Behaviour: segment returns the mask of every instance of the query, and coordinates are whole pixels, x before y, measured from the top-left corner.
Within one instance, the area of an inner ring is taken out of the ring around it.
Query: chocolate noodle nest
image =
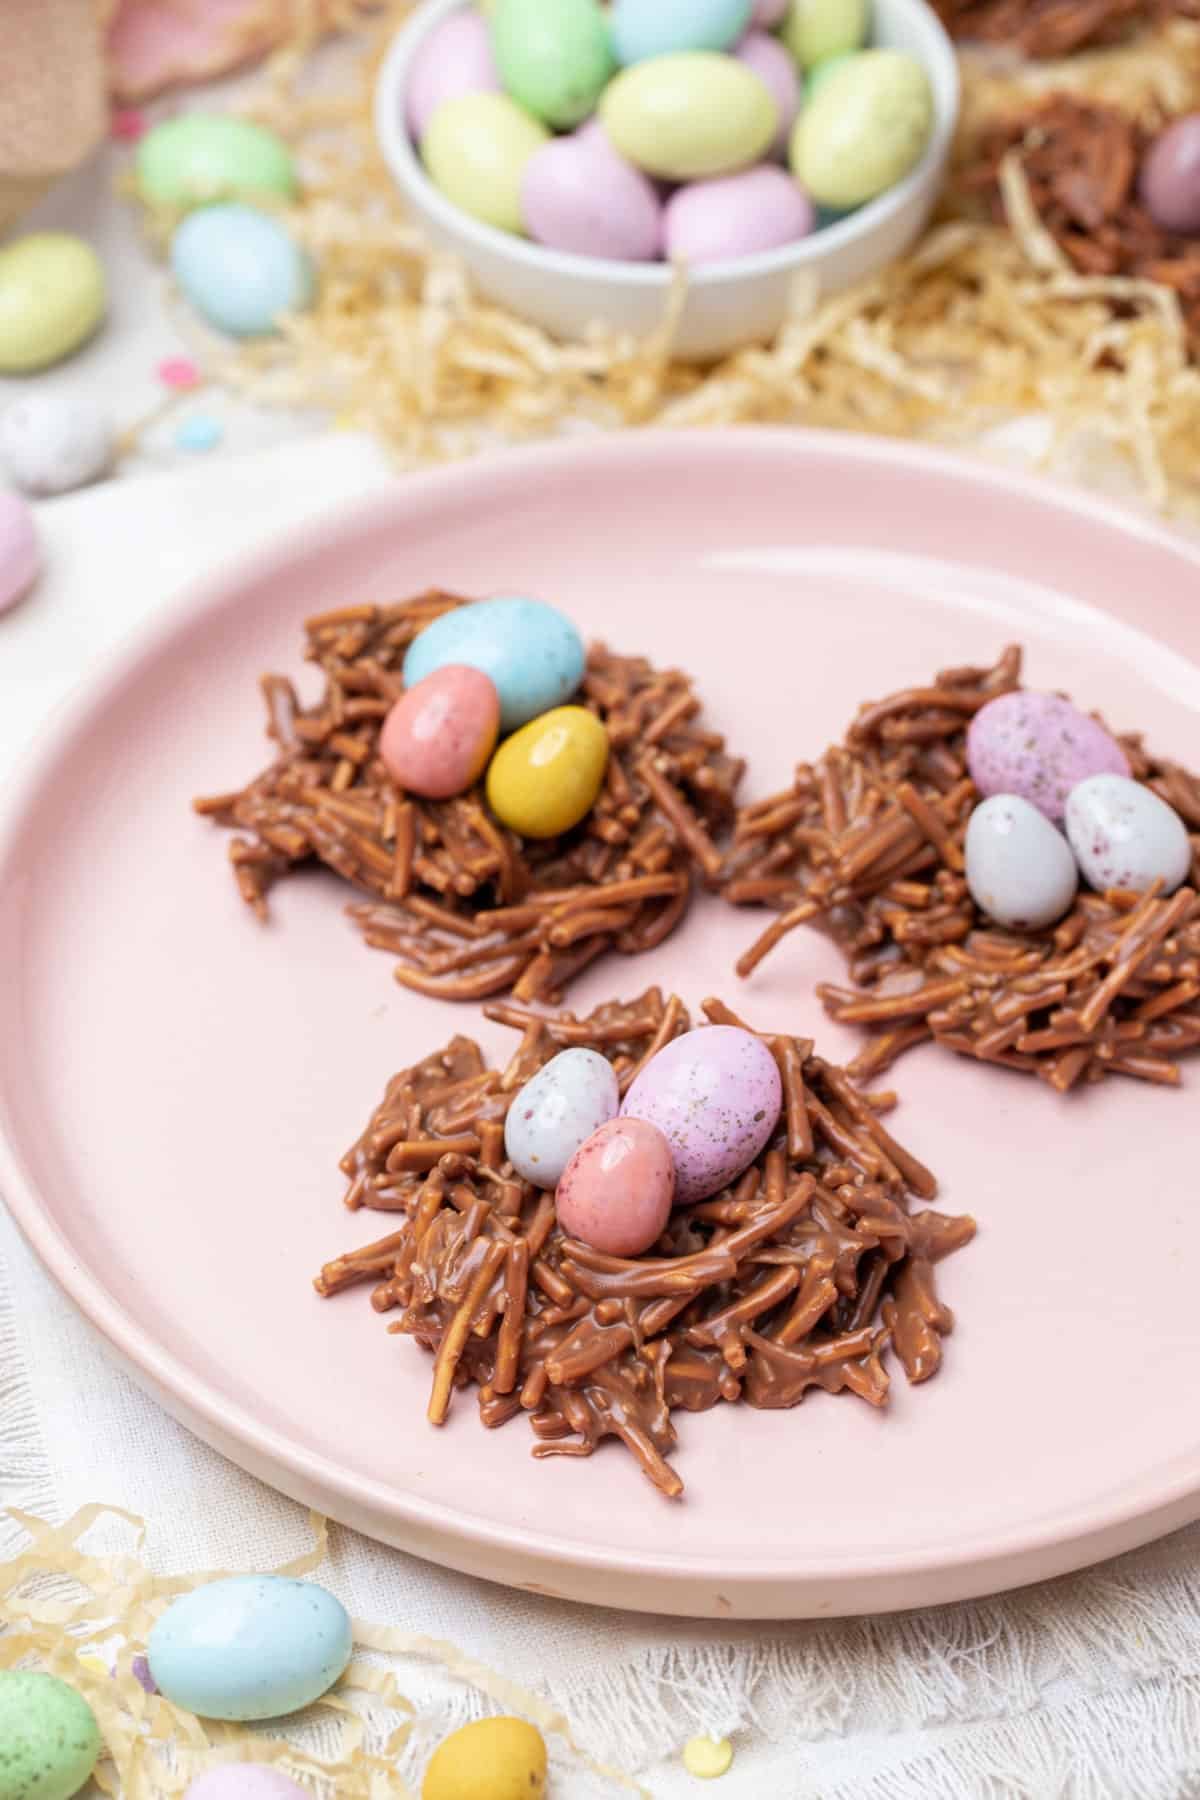
[[[263,917],[270,886],[295,867],[316,858],[373,898],[350,909],[368,943],[398,955],[397,981],[432,996],[469,1002],[509,990],[520,1000],[555,1001],[580,971],[609,948],[631,955],[653,949],[670,935],[689,908],[693,874],[713,885],[723,865],[714,837],[731,827],[744,763],[725,754],[724,739],[696,722],[701,707],[688,676],[592,646],[579,699],[604,721],[612,747],[605,784],[589,818],[567,835],[536,844],[498,826],[478,789],[452,800],[423,800],[400,791],[376,754],[382,720],[403,690],[400,672],[408,645],[432,620],[468,601],[436,591],[401,604],[352,606],[308,620],[306,657],[323,671],[324,689],[316,705],[304,708],[287,678],[268,674],[262,684],[277,759],[243,790],[196,801],[196,810],[239,832],[229,851],[243,898]]]
[[[979,796],[967,773],[965,747],[968,721],[989,700],[1020,685],[1021,651],[1011,646],[994,667],[942,671],[929,686],[905,690],[861,708],[843,743],[796,769],[791,788],[741,811],[724,892],[735,903],[767,902],[783,911],[737,964],[744,977],[791,931],[808,923],[823,925],[842,951],[859,991],[828,985],[818,988],[828,1012],[839,1021],[875,1028],[874,1038],[848,1067],[856,1080],[871,1080],[906,1050],[931,1037],[956,1052],[1040,1076],[1060,1091],[1116,1073],[1177,1085],[1177,1058],[1200,1042],[1200,778],[1146,751],[1139,734],[1118,737],[1134,775],[1174,807],[1189,829],[1193,851],[1192,882],[1172,895],[1082,892],[1056,929],[1020,934],[993,926],[973,903],[964,876],[965,827]]]
[[[909,1197],[932,1198],[937,1182],[879,1122],[896,1096],[859,1094],[843,1071],[815,1056],[810,1040],[765,1036],[782,1074],[785,1102],[778,1131],[764,1153],[736,1184],[700,1204],[676,1212],[654,1252],[628,1261],[597,1252],[558,1229],[553,1197],[518,1179],[503,1158],[503,1120],[520,1087],[563,1047],[586,1046],[610,1059],[623,1093],[650,1057],[690,1025],[682,1003],[652,988],[634,1002],[603,1004],[586,1018],[541,1016],[508,1003],[489,1006],[487,1016],[522,1031],[521,1042],[505,1070],[487,1070],[477,1044],[463,1036],[398,1075],[342,1166],[350,1181],[345,1204],[404,1214],[399,1231],[327,1264],[314,1285],[322,1296],[370,1280],[375,1310],[400,1312],[390,1329],[410,1336],[434,1356],[429,1420],[444,1423],[456,1389],[476,1387],[482,1423],[492,1428],[526,1412],[537,1440],[534,1456],[589,1456],[605,1436],[619,1437],[663,1494],[678,1497],[684,1485],[665,1457],[676,1444],[673,1411],[705,1411],[722,1400],[773,1409],[795,1406],[810,1388],[849,1392],[882,1407],[890,1385],[883,1358],[890,1343],[913,1383],[935,1374],[954,1317],[936,1296],[932,1266],[974,1236],[974,1221],[909,1209]],[[711,1023],[742,1024],[721,1002],[709,1000],[702,1008]]]

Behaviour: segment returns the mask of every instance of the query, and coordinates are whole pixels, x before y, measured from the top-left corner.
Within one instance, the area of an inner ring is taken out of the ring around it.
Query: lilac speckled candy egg
[[[1176,118],[1152,143],[1143,160],[1139,182],[1140,197],[1151,216],[1162,229],[1187,235],[1200,233],[1200,112]]]
[[[311,1793],[281,1771],[261,1764],[231,1763],[224,1764],[201,1775],[190,1783],[183,1800],[311,1800]]]
[[[663,238],[663,208],[652,180],[618,154],[598,120],[592,120],[571,135],[551,139],[531,156],[522,177],[521,204],[527,230],[534,239],[548,247],[580,255],[624,261],[648,261],[660,256]]]
[[[669,1142],[676,1167],[676,1204],[691,1204],[716,1192],[737,1178],[763,1149],[777,1127],[782,1103],[782,1084],[775,1061],[765,1043],[753,1034],[737,1027],[708,1026],[680,1036],[654,1056],[628,1090],[621,1116],[642,1119],[657,1126]]]
[[[465,793],[484,771],[498,739],[500,723],[500,698],[494,682],[482,671],[463,664],[447,664],[415,683],[393,705],[385,718],[379,741],[379,754],[389,774],[404,790],[424,797],[442,799]]]
[[[765,164],[737,174],[690,183],[673,194],[665,209],[665,236],[668,258],[693,264],[726,262],[777,248],[807,236],[815,226],[815,211],[809,199],[788,172],[777,166]]]
[[[22,497],[14,492],[0,489],[0,615],[15,605],[34,584],[41,569],[41,552],[32,510]]]
[[[574,1153],[558,1185],[554,1203],[562,1230],[610,1256],[632,1257],[644,1253],[658,1240],[670,1217],[675,1192],[676,1176],[671,1147],[658,1127],[643,1119],[617,1118],[599,1127]]]
[[[1163,893],[1170,894],[1186,880],[1192,866],[1192,850],[1187,831],[1177,812],[1149,788],[1127,777],[1101,773],[1079,783],[1069,795],[1066,808],[1066,832],[1085,880],[1096,892],[1114,888],[1141,892],[1161,880]]]
[[[788,51],[777,38],[764,31],[756,30],[748,33],[737,47],[735,53],[738,59],[760,77],[775,99],[780,114],[780,127],[771,149],[772,154],[782,159],[787,158],[792,128],[801,106],[801,84],[797,65]]]
[[[1027,799],[1055,823],[1063,818],[1068,795],[1077,783],[1094,774],[1107,773],[1129,776],[1129,765],[1122,750],[1105,728],[1059,695],[1020,691],[1004,694],[987,703],[972,719],[967,735],[967,759],[970,776],[982,795],[1015,794]]]
[[[620,1100],[617,1078],[610,1062],[595,1050],[573,1046],[555,1056],[515,1095],[505,1119],[505,1150],[515,1170],[524,1179],[545,1190],[554,1190],[577,1149],[602,1125],[618,1116]]]
[[[412,63],[405,100],[406,123],[411,136],[419,143],[432,117],[445,101],[473,94],[501,92],[501,84],[494,57],[488,22],[477,12],[467,9],[450,14],[427,36]]]

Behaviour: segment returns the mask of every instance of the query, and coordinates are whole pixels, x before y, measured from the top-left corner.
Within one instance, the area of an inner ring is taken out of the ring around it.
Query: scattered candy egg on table
[[[172,270],[187,299],[214,327],[238,337],[256,337],[274,332],[281,313],[305,308],[311,301],[315,277],[308,257],[274,217],[240,203],[221,203],[190,212],[173,234],[170,255]]]
[[[544,1740],[535,1727],[515,1717],[483,1718],[460,1729],[444,1740],[429,1762],[422,1785],[421,1800],[542,1800],[546,1790],[547,1754]]]
[[[315,1584],[278,1576],[236,1576],[207,1583],[176,1600],[154,1625],[147,1648],[150,1671],[164,1697],[201,1718],[244,1722],[285,1716],[303,1709],[328,1691],[342,1675],[351,1657],[352,1641],[349,1617],[334,1596]]]
[[[808,235],[814,229],[816,213],[806,194],[785,171],[774,165],[763,165],[740,173],[686,185],[674,192],[665,209],[665,241],[670,258],[696,264],[722,262],[774,249]]]
[[[778,108],[764,80],[732,56],[697,50],[662,56],[627,68],[610,83],[600,103],[600,117],[617,152],[648,173],[667,180],[686,181],[727,173],[752,163],[768,151],[778,129]]]
[[[574,624],[560,611],[538,600],[514,596],[499,596],[448,611],[425,628],[410,645],[402,670],[407,688],[449,663],[465,663],[486,673],[496,686],[501,706],[501,729],[508,733],[568,699],[583,680],[586,658],[584,644]]]
[[[676,1177],[671,1146],[659,1127],[643,1119],[620,1117],[601,1126],[576,1150],[558,1185],[554,1204],[562,1231],[609,1255],[632,1258],[649,1250],[660,1237],[669,1220],[675,1195]]]
[[[388,772],[403,789],[427,798],[445,799],[467,791],[484,771],[495,746],[500,729],[500,698],[491,677],[468,665],[448,663],[406,690],[387,713],[380,736],[379,753]]]
[[[425,39],[412,64],[406,96],[406,122],[410,133],[419,143],[436,111],[447,100],[481,92],[499,92],[501,84],[492,48],[491,35],[486,19],[470,9],[449,14]]]
[[[868,19],[868,0],[791,0],[781,33],[785,44],[805,70],[826,57],[856,49],[862,45],[867,35]]]
[[[141,199],[150,204],[189,209],[219,200],[271,195],[290,201],[297,191],[296,170],[289,148],[275,133],[253,122],[226,114],[187,113],[156,125],[140,139],[135,161],[136,180]]]
[[[83,1697],[71,1686],[49,1675],[34,1671],[0,1670],[0,1797],[4,1800],[69,1800],[87,1784],[102,1749],[102,1739],[95,1716]]]
[[[44,232],[25,235],[0,250],[0,374],[30,373],[59,361],[80,347],[97,330],[106,309],[106,286],[103,268],[92,246],[70,233]]]
[[[1145,154],[1140,172],[1139,190],[1142,201],[1154,221],[1165,230],[1186,235],[1200,233],[1200,113],[1194,112],[1177,118],[1157,136]]]
[[[220,421],[210,414],[194,413],[179,422],[175,430],[174,441],[176,447],[189,452],[205,452],[216,447],[223,439],[224,429]]]
[[[652,180],[616,153],[599,122],[593,120],[571,135],[550,139],[529,158],[522,180],[521,205],[528,234],[549,247],[576,254],[632,261],[650,260],[661,254],[663,238],[662,204]]]
[[[1063,836],[1038,808],[1018,794],[993,794],[973,810],[967,826],[965,856],[967,885],[978,907],[999,924],[1014,930],[1037,930],[1060,920],[1070,907],[1078,889],[1078,872],[1072,850]]]
[[[777,38],[763,31],[751,31],[736,48],[737,59],[759,76],[771,93],[776,104],[779,122],[775,138],[771,146],[771,155],[786,158],[792,129],[801,106],[801,82],[794,60]]]
[[[311,1791],[304,1788],[281,1771],[261,1764],[229,1763],[212,1769],[193,1780],[185,1791],[184,1800],[312,1800]]]
[[[609,756],[609,741],[605,727],[596,715],[581,706],[558,707],[531,720],[500,745],[489,766],[486,783],[487,804],[500,822],[524,837],[539,840],[557,836],[574,828],[591,810],[603,784]]]
[[[622,1106],[622,1117],[642,1119],[659,1127],[671,1147],[676,1173],[676,1204],[690,1204],[710,1196],[737,1178],[762,1151],[777,1127],[782,1103],[782,1084],[777,1066],[766,1044],[754,1034],[737,1027],[710,1025],[679,1036],[653,1057],[631,1085]]]
[[[17,603],[35,583],[41,568],[41,552],[32,510],[19,494],[0,489],[0,615]]]
[[[1188,878],[1194,855],[1185,825],[1173,808],[1150,788],[1123,775],[1101,773],[1085,779],[1072,789],[1066,804],[1065,827],[1071,847],[1087,884],[1100,893],[1110,888],[1143,891],[1159,880],[1164,893],[1170,894]]]
[[[70,491],[102,476],[111,465],[115,451],[114,433],[108,416],[87,395],[43,388],[34,390],[9,405],[0,416],[0,462],[12,481],[26,493],[42,497]]]
[[[573,128],[591,114],[614,67],[608,22],[597,0],[496,0],[492,18],[492,45],[505,92],[537,118],[554,127]]]
[[[1063,819],[1068,795],[1079,782],[1092,775],[1105,773],[1129,776],[1129,764],[1124,752],[1104,727],[1064,698],[1055,694],[1014,690],[989,701],[974,715],[967,730],[966,753],[968,772],[981,795],[1019,794],[1055,822]]]
[[[519,1176],[543,1189],[554,1190],[576,1151],[599,1127],[618,1116],[620,1099],[616,1074],[607,1059],[594,1050],[578,1047],[561,1051],[521,1088],[509,1107],[505,1122],[505,1150]]]
[[[525,229],[520,188],[529,159],[548,139],[546,128],[506,94],[477,93],[449,100],[439,107],[428,124],[420,147],[424,163],[432,182],[464,212],[498,228],[520,235]]]
[[[699,50],[724,51],[734,45],[751,24],[752,0],[615,0],[610,13],[612,42],[618,62],[626,66],[674,52]]]
[[[797,119],[791,143],[791,167],[798,181],[819,204],[838,209],[854,208],[876,197],[907,175],[918,164],[929,142],[933,120],[933,98],[928,74],[919,59],[898,50],[872,49],[853,57],[828,77]]]

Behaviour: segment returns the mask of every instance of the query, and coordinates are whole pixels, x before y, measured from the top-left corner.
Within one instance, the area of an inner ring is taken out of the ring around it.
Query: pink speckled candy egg
[[[190,1782],[183,1800],[313,1800],[310,1793],[281,1771],[261,1764],[229,1763],[210,1770]]]
[[[735,50],[736,57],[760,77],[775,99],[780,117],[780,127],[772,147],[772,154],[782,158],[787,156],[793,126],[801,105],[801,85],[797,65],[788,51],[777,38],[762,30],[753,30],[746,35]]]
[[[1062,820],[1070,790],[1086,777],[1103,772],[1129,776],[1129,764],[1119,745],[1103,727],[1061,696],[1047,693],[1010,692],[987,703],[973,718],[967,732],[967,764],[972,779],[982,795],[1015,794],[1029,801],[1055,823]]]
[[[671,1148],[660,1129],[641,1118],[617,1118],[602,1125],[578,1148],[566,1168],[556,1190],[556,1208],[560,1225],[566,1233],[607,1254],[625,1257],[640,1255],[655,1243],[667,1224],[674,1200],[676,1177]]]
[[[658,257],[662,248],[663,224],[662,207],[654,182],[617,153],[599,121],[592,120],[571,135],[552,138],[530,157],[522,177],[521,204],[527,230],[534,239],[549,247],[575,254],[624,261],[647,261]]]
[[[0,489],[0,615],[14,606],[36,581],[41,565],[41,555],[32,510],[18,493]]]
[[[478,12],[468,9],[453,13],[428,35],[412,63],[406,97],[406,120],[410,135],[419,143],[436,111],[446,101],[480,93],[500,93],[501,84],[493,53],[489,23]]]
[[[1166,231],[1190,235],[1200,232],[1200,113],[1193,112],[1176,118],[1151,144],[1143,160],[1139,181],[1140,198],[1155,222]]]
[[[668,258],[694,264],[725,262],[771,250],[806,236],[815,226],[815,211],[806,194],[786,171],[774,165],[761,165],[741,173],[688,184],[674,193],[665,209],[665,235]]]
[[[709,1026],[682,1035],[653,1057],[630,1087],[622,1108],[622,1117],[641,1119],[658,1127],[669,1143],[675,1164],[677,1204],[690,1204],[713,1194],[737,1178],[760,1153],[776,1129],[782,1105],[782,1085],[776,1063],[765,1043],[755,1035],[737,1027]]]
[[[500,698],[492,678],[473,667],[449,663],[416,683],[393,706],[385,719],[380,738],[380,756],[391,777],[405,790],[432,799],[448,798],[466,791],[483,772],[495,746],[500,727]]]

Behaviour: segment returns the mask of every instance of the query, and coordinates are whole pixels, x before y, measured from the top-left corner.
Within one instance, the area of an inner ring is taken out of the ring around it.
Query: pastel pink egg
[[[218,1766],[191,1781],[183,1800],[311,1800],[310,1793],[281,1771],[260,1764],[234,1763]]]
[[[523,174],[521,197],[526,230],[537,241],[549,247],[579,255],[626,261],[647,261],[659,256],[662,246],[663,215],[660,198],[652,180],[616,153],[598,120],[593,120],[571,135],[551,139],[531,156]]]
[[[778,39],[761,30],[748,32],[736,49],[735,57],[760,77],[775,99],[780,117],[780,126],[772,146],[772,154],[787,157],[793,125],[801,106],[801,84],[797,66],[789,52]]]
[[[0,613],[5,612],[26,594],[36,580],[41,568],[41,554],[32,509],[20,495],[12,491],[0,490]]]
[[[1130,775],[1129,765],[1123,751],[1104,727],[1059,695],[1019,691],[1002,695],[987,703],[972,719],[967,732],[967,768],[981,795],[1015,794],[1031,803],[1056,824],[1063,819],[1069,792],[1081,781],[1096,774]]]
[[[675,1190],[675,1172],[671,1149],[663,1133],[650,1123],[636,1118],[617,1118],[599,1127],[578,1149],[567,1166],[556,1190],[556,1208],[562,1231],[607,1254],[624,1257],[638,1256],[653,1246],[669,1221]]]
[[[415,684],[393,705],[384,722],[378,749],[387,771],[402,788],[425,798],[443,799],[465,792],[481,775],[497,742],[500,722],[500,699],[492,679],[474,667],[449,663]]]
[[[787,171],[774,165],[765,164],[738,174],[687,184],[670,197],[665,210],[666,251],[669,259],[701,264],[730,261],[778,248],[809,235],[817,221],[812,202]]]
[[[772,29],[781,23],[788,11],[790,0],[756,0],[750,21],[754,27],[762,29]]]
[[[762,1151],[778,1127],[782,1103],[782,1083],[773,1055],[760,1037],[739,1027],[708,1026],[683,1034],[654,1056],[630,1087],[621,1109],[624,1120],[639,1119],[656,1126],[669,1143],[675,1167],[677,1204],[689,1204],[712,1195],[736,1179]]]
[[[483,16],[471,8],[453,13],[428,35],[411,66],[406,97],[406,120],[410,135],[419,143],[433,115],[445,101],[472,94],[502,91],[493,53],[489,25]]]

